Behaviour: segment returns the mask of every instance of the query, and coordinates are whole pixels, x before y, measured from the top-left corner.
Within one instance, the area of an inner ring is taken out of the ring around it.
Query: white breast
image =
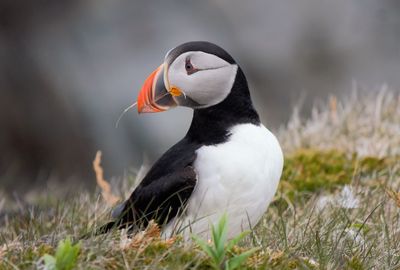
[[[175,230],[183,229],[186,236],[190,233],[198,234],[206,238],[210,238],[209,230],[211,223],[216,224],[223,213],[228,213],[229,237],[233,237],[242,231],[255,226],[265,212],[277,189],[283,166],[283,155],[279,143],[274,135],[262,125],[258,126],[251,124],[239,124],[230,130],[231,135],[226,143],[210,146],[204,146],[198,149],[194,166],[198,176],[198,182],[188,202],[186,214],[178,220],[171,221],[163,232],[167,234]]]

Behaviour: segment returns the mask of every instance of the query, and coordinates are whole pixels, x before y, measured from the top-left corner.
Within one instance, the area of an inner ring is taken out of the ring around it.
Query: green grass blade
[[[225,246],[227,239],[228,226],[227,223],[227,216],[225,213],[221,218],[218,225],[218,230],[216,234],[216,237],[217,241],[215,242],[215,246],[216,250],[220,257],[220,262],[221,264],[224,257],[225,257],[226,251]]]
[[[247,251],[235,256],[232,258],[226,261],[225,265],[225,269],[228,270],[233,270],[239,268],[244,261],[250,256],[256,252],[260,248],[254,248]]]
[[[249,231],[244,231],[242,232],[234,238],[228,242],[226,249],[229,250],[231,250],[233,247],[234,246],[247,235],[251,232]]]
[[[193,235],[192,238],[199,246],[214,262],[218,262],[219,261],[219,257],[213,248],[207,244],[204,240],[195,235]]]

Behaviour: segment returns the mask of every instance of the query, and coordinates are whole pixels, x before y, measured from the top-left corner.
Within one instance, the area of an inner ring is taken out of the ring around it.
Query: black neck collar
[[[238,69],[237,74],[233,85],[231,91],[224,101],[216,105],[202,109],[195,109],[194,112],[192,122],[186,137],[187,138],[194,142],[208,145],[221,143],[227,140],[230,134],[228,132],[231,127],[237,124],[251,123],[256,125],[260,124],[260,119],[252,104],[246,79],[242,71],[239,66]]]

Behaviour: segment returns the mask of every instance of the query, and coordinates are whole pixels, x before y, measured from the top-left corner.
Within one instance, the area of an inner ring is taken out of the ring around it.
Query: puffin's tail
[[[103,225],[99,228],[95,230],[94,235],[95,236],[107,233],[113,229],[115,229],[119,227],[116,221],[111,221]]]

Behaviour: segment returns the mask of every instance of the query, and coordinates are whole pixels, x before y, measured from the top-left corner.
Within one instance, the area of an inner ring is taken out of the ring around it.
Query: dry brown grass
[[[102,192],[102,196],[105,201],[108,205],[113,206],[120,201],[121,201],[121,198],[113,194],[112,191],[111,187],[107,180],[104,179],[104,175],[102,166],[101,165],[101,155],[102,155],[101,151],[97,151],[95,158],[93,162],[93,168],[95,172],[97,185],[99,186]]]

